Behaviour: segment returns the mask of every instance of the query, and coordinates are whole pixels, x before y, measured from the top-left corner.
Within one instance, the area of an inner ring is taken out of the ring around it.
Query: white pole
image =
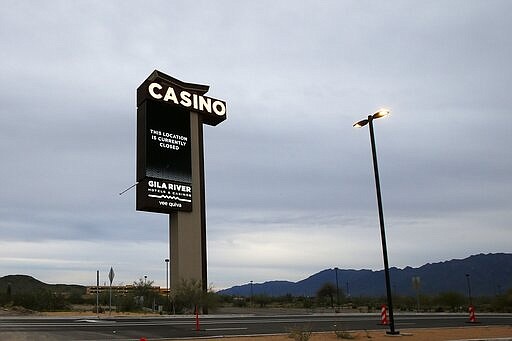
[[[112,282],[110,282],[109,295],[109,316],[111,315],[112,301]]]

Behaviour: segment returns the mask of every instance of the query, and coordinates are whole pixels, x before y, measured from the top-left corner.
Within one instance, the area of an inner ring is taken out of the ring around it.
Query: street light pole
[[[383,213],[379,174],[378,167],[376,147],[374,134],[373,121],[374,119],[386,116],[389,114],[389,110],[385,109],[381,109],[372,115],[368,115],[367,119],[362,120],[352,125],[355,127],[362,127],[367,124],[369,125],[369,130],[371,143],[376,189],[380,228],[383,256],[385,275],[388,308],[390,321],[390,332],[387,334],[393,335],[400,334],[395,329],[392,298],[390,278],[388,257]]]
[[[337,305],[339,309],[340,303],[339,291],[338,276],[338,267],[335,267],[336,286],[337,301]]]
[[[166,283],[167,301],[167,309],[168,313],[170,313],[169,294],[169,265],[170,259],[166,258],[168,259],[165,259],[166,267]]]
[[[253,305],[253,280],[251,280],[250,283],[250,306],[252,309]]]
[[[147,295],[148,291],[147,284],[146,286],[147,279],[147,275],[144,275],[144,289],[143,302],[143,306],[144,308],[147,303],[148,302],[144,302],[145,299]]]
[[[466,275],[468,289],[469,305],[471,306],[473,305],[472,300],[471,287],[470,278],[470,274],[466,274],[465,277]]]
[[[96,312],[99,318],[99,270],[97,270],[97,278],[96,295]]]

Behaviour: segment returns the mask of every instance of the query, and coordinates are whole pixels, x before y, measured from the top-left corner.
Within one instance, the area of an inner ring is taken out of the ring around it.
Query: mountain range
[[[420,284],[419,290],[421,294],[432,295],[447,292],[456,292],[467,296],[470,287],[473,296],[492,296],[505,293],[512,288],[512,253],[495,253],[474,255],[464,259],[456,259],[435,263],[429,263],[417,268],[407,267],[400,269],[394,267],[390,268],[390,274],[392,290],[395,295],[414,296],[416,292],[412,282],[413,277],[419,278]],[[297,282],[277,280],[261,283],[245,284],[218,291],[219,294],[250,297],[252,288],[252,295],[264,294],[271,296],[315,296],[318,290],[326,283],[330,283],[336,286],[336,271],[338,279],[338,287],[343,294],[354,297],[365,296],[377,297],[385,295],[385,282],[384,271],[341,269],[326,269]],[[50,290],[54,292],[76,293],[81,294],[85,293],[85,287],[79,285],[47,284],[25,275],[9,275],[0,278],[0,293],[6,293],[9,287],[12,294]]]
[[[41,291],[49,291],[59,293],[66,293],[68,294],[75,293],[80,295],[85,294],[85,287],[78,285],[56,284],[48,284],[40,281],[30,276],[24,275],[8,275],[6,276],[0,277],[0,293],[7,293],[9,290],[12,295],[29,293],[33,293]]]
[[[512,288],[512,253],[495,253],[474,255],[464,259],[454,259],[449,261],[427,264],[417,268],[407,267],[401,269],[394,267],[390,269],[390,274],[392,291],[394,295],[412,296],[416,295],[416,290],[413,284],[413,277],[419,278],[419,290],[420,294],[434,295],[446,292],[455,292],[466,295],[471,291],[472,296],[491,296],[501,294]],[[307,278],[297,282],[285,281],[270,281],[262,283],[249,283],[218,291],[219,294],[238,296],[246,296],[263,294],[271,296],[282,296],[286,295],[299,296],[315,296],[317,291],[326,283],[330,283],[338,287],[345,295],[354,297],[365,296],[377,297],[385,295],[385,275],[383,270],[378,271],[368,270],[347,270],[334,268],[323,270]],[[336,283],[336,271],[337,273],[338,283]]]

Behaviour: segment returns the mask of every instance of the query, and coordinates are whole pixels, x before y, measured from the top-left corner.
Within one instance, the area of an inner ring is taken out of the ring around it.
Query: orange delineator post
[[[196,331],[200,331],[200,324],[199,319],[198,308],[196,304],[195,308],[196,314],[195,313],[196,317]]]
[[[476,323],[477,321],[476,322],[475,310],[473,305],[470,305],[469,308],[469,322],[472,323]]]
[[[387,309],[386,305],[382,305],[381,310],[381,325],[388,325],[389,323],[387,313]]]

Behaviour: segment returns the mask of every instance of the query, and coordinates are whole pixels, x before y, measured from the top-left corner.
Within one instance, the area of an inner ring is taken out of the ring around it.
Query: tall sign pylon
[[[182,280],[200,280],[205,291],[207,286],[206,218],[203,131],[203,124],[215,126],[225,120],[227,111],[225,101],[206,96],[209,86],[184,82],[156,70],[137,88],[137,167],[136,210],[169,214],[169,236],[171,279],[171,288],[176,286]]]

